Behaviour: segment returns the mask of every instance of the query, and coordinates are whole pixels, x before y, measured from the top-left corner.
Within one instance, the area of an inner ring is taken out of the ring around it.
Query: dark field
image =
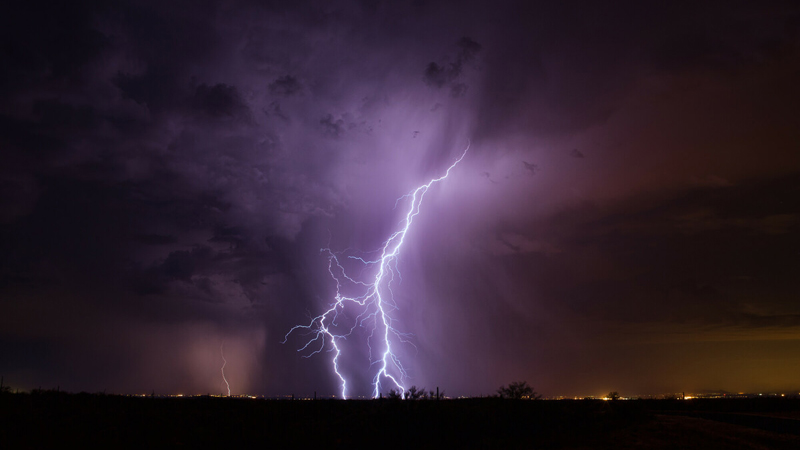
[[[663,449],[678,448],[701,449],[713,448],[800,449],[799,399],[764,399],[591,401],[518,401],[491,399],[404,401],[278,401],[226,398],[151,398],[45,392],[0,395],[0,448],[56,448],[71,443],[92,444],[115,448],[224,446],[230,448],[306,448],[316,445],[332,448],[361,448],[363,443],[382,448],[646,448]]]

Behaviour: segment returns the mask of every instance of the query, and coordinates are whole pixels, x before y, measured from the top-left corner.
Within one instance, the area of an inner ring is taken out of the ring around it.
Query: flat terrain
[[[60,393],[46,391],[29,394],[0,394],[0,448],[54,448],[73,442],[118,448],[226,446],[230,448],[308,448],[311,444],[331,448],[353,448],[362,443],[379,444],[381,448],[520,448],[613,449],[640,448],[663,449],[677,448],[698,449],[800,449],[800,421],[784,418],[794,416],[800,409],[799,399],[671,401],[644,400],[607,402],[599,401],[514,401],[494,399],[403,401],[279,401],[199,397],[191,398],[152,398]]]

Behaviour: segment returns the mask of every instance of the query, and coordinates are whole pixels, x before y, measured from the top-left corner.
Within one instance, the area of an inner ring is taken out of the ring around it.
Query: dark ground
[[[0,395],[0,448],[54,448],[76,443],[115,448],[225,446],[229,448],[307,448],[318,445],[328,448],[359,448],[362,443],[378,445],[382,448],[602,448],[705,449],[709,448],[800,449],[800,421],[796,419],[800,406],[799,399],[640,400],[608,402],[598,401],[516,401],[493,399],[402,401],[276,401],[249,399],[198,397],[190,398],[154,398],[36,391],[32,393]]]

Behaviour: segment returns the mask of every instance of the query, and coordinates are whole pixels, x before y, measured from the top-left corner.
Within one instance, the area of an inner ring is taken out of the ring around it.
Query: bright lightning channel
[[[223,362],[223,364],[221,368],[221,371],[222,377],[226,385],[227,389],[227,394],[229,398],[231,396],[231,392],[229,383],[225,376],[224,369],[227,363],[227,362],[224,356],[224,342],[223,342],[220,347],[220,351]]]
[[[397,258],[414,218],[418,215],[425,193],[435,184],[447,178],[451,172],[466,155],[469,148],[469,144],[459,158],[449,166],[443,175],[433,179],[397,199],[395,207],[402,201],[408,201],[405,217],[400,223],[400,227],[381,246],[379,259],[367,260],[352,256],[348,258],[361,262],[365,268],[373,268],[374,277],[365,281],[360,281],[350,276],[338,259],[337,255],[328,248],[320,250],[329,254],[328,271],[336,283],[335,301],[328,310],[315,317],[306,325],[297,325],[288,331],[281,343],[286,343],[290,335],[297,330],[303,330],[312,337],[298,352],[306,351],[313,342],[319,342],[319,347],[304,357],[308,358],[324,350],[327,343],[334,354],[332,361],[333,370],[341,382],[341,399],[347,399],[347,382],[339,368],[339,358],[341,354],[340,341],[347,339],[355,329],[371,319],[372,327],[367,340],[371,365],[378,365],[379,369],[372,381],[374,399],[380,396],[382,379],[398,389],[401,394],[405,392],[404,384],[407,374],[400,360],[392,350],[393,341],[407,342],[408,334],[400,332],[393,326],[392,311],[399,309],[393,299],[391,285],[397,270]],[[349,307],[359,312],[352,327],[344,333],[333,331],[338,316]],[[373,360],[373,347],[371,342],[378,331],[382,353],[378,359]],[[341,293],[344,282],[359,289],[360,295],[346,296]]]

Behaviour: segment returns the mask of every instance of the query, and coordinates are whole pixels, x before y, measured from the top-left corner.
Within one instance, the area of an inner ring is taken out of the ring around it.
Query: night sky
[[[304,359],[302,335],[281,343],[286,332],[327,308],[336,292],[322,248],[368,256],[394,231],[403,213],[394,200],[441,173],[470,145],[468,154],[446,180],[429,190],[397,265],[403,280],[393,286],[398,328],[413,335],[400,350],[411,384],[441,389],[450,396],[492,394],[502,384],[524,379],[544,395],[602,395],[614,389],[624,395],[722,389],[734,392],[797,390],[800,382],[800,6],[796,1],[614,2],[574,1],[192,1],[5,2],[0,12],[0,368],[6,386],[118,393],[223,393],[221,345],[233,394],[333,395],[340,392],[328,351]],[[370,366],[362,343],[353,337],[344,363],[356,395],[369,395]]]

